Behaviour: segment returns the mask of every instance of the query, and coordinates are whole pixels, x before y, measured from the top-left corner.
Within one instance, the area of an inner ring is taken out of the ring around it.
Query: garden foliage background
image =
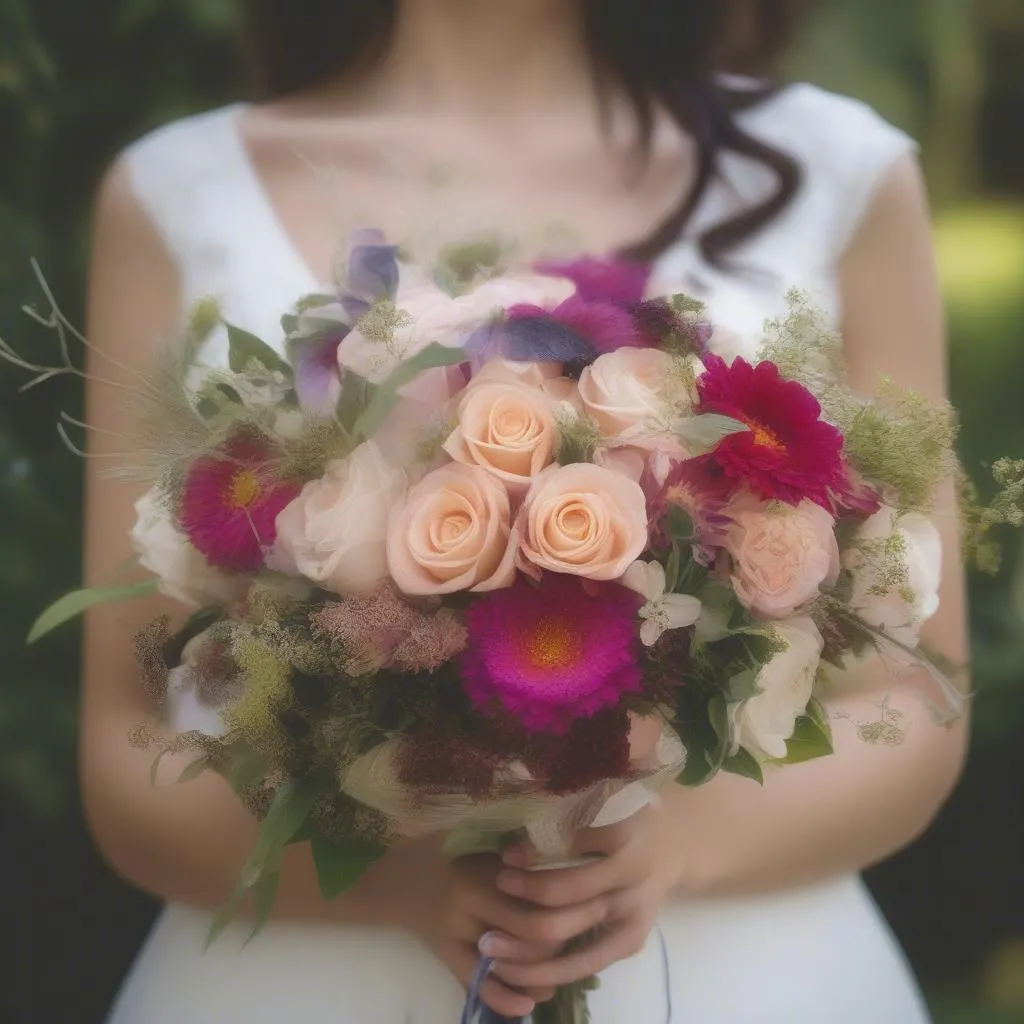
[[[94,855],[82,823],[74,789],[77,633],[71,628],[37,649],[25,649],[23,639],[35,611],[78,581],[81,465],[61,446],[54,429],[58,409],[80,410],[79,388],[67,380],[18,396],[16,374],[0,365],[0,918],[16,950],[3,959],[0,1018],[10,1024],[97,1023],[157,907],[121,884]],[[792,59],[791,74],[865,99],[918,138],[935,205],[936,235],[949,311],[953,397],[963,414],[962,450],[971,468],[987,453],[1024,454],[1024,2],[1012,0],[824,0]],[[52,343],[18,311],[23,303],[40,299],[28,261],[35,256],[73,322],[81,322],[90,197],[101,169],[124,143],[165,120],[236,98],[243,88],[234,40],[240,12],[236,0],[0,0],[0,336],[30,349]],[[1024,1018],[1024,557],[1012,548],[1001,576],[971,579],[976,698],[973,749],[962,786],[931,832],[906,852],[869,873],[869,881],[926,987],[939,1024],[1011,1024]]]

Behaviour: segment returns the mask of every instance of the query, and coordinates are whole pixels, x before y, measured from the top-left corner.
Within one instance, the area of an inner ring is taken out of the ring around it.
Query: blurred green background
[[[14,372],[0,364],[0,796],[3,897],[0,914],[17,950],[0,982],[0,1019],[11,1024],[98,1021],[156,909],[151,901],[119,884],[92,852],[77,809],[74,768],[77,636],[71,628],[36,650],[21,643],[35,611],[78,581],[81,465],[60,445],[54,426],[58,410],[80,411],[80,390],[68,380],[19,396]],[[936,235],[949,312],[953,398],[963,413],[963,456],[980,477],[985,455],[1024,453],[1024,1],[1011,0],[823,0],[792,58],[790,74],[865,99],[918,138],[935,205]],[[38,298],[28,261],[36,256],[72,322],[81,322],[90,197],[104,164],[128,140],[175,116],[235,99],[243,89],[235,45],[239,5],[233,0],[0,0],[0,334],[26,351],[52,343],[19,313],[21,304]],[[869,881],[927,990],[938,1024],[1024,1023],[1024,676],[1024,558],[1012,547],[1000,577],[971,579],[976,700],[973,750],[962,786],[931,832],[913,847],[870,874]]]

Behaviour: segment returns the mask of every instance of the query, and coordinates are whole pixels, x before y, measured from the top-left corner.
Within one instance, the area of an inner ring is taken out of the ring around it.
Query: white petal
[[[665,573],[663,568],[658,562],[645,562],[638,560],[631,564],[621,579],[622,584],[643,596],[648,602],[652,602],[661,597],[665,589]]]
[[[662,601],[665,617],[668,623],[668,628],[679,628],[694,625],[700,616],[702,605],[699,599],[690,595],[671,594],[663,596]]]
[[[645,646],[653,646],[660,638],[663,631],[661,623],[655,618],[650,618],[643,622],[640,631],[640,636],[641,640]]]

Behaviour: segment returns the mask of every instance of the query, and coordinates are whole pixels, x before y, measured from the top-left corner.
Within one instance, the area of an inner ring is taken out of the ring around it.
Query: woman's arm
[[[720,776],[700,790],[673,790],[665,797],[679,826],[677,840],[685,858],[680,885],[692,891],[712,893],[753,892],[804,883],[841,872],[861,870],[905,846],[927,827],[953,788],[964,762],[968,732],[967,716],[947,728],[933,723],[919,692],[929,686],[925,670],[917,669],[912,677],[894,679],[876,656],[854,670],[835,688],[840,695],[829,702],[832,711],[849,717],[834,720],[835,756],[768,773],[763,789],[735,776]],[[841,267],[844,338],[853,387],[868,395],[884,375],[934,400],[946,398],[946,356],[944,319],[931,240],[925,189],[916,160],[907,156],[887,175]],[[963,569],[951,486],[940,497],[937,522],[944,543],[940,609],[923,631],[924,641],[961,664],[968,658]],[[856,733],[856,723],[880,720],[883,703],[902,714],[903,743],[893,746],[866,743]]]

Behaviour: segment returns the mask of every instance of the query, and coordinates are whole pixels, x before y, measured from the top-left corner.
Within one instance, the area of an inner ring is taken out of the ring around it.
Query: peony
[[[822,589],[830,587],[836,582],[840,569],[840,561],[832,517],[823,508],[807,499],[798,505],[768,507],[749,495],[730,503],[724,512],[732,522],[725,535],[725,546],[732,558],[732,582],[738,598],[753,615],[767,619],[786,619],[817,597]]]
[[[457,426],[444,444],[444,450],[458,463],[479,466],[496,476],[514,496],[521,496],[529,487],[531,478],[553,461],[557,439],[557,429],[551,401],[543,391],[511,377],[507,379],[477,379],[460,395]]]
[[[802,617],[776,623],[772,627],[787,646],[785,650],[775,655],[759,672],[756,682],[759,692],[741,704],[730,707],[735,743],[752,754],[760,761],[786,758],[787,741],[793,734],[797,719],[804,714],[811,699],[813,686],[823,645],[822,637],[811,618]]]
[[[843,555],[843,566],[852,573],[853,587],[850,606],[867,624],[885,631],[894,639],[911,647],[915,646],[921,626],[938,608],[942,558],[941,539],[932,521],[919,513],[898,514],[887,506],[865,521],[858,530],[851,546]]]
[[[407,595],[438,595],[464,590],[482,592],[509,586],[513,582],[515,547],[511,521],[511,508],[507,492],[497,478],[482,467],[452,464],[433,471],[410,490],[402,503],[392,510],[388,527],[387,557],[389,570],[397,587]]]
[[[667,411],[666,392],[673,364],[672,357],[662,351],[651,348],[622,348],[601,355],[582,371],[579,382],[579,393],[586,411],[606,438],[625,435],[632,440],[638,440],[645,434],[656,433],[663,429]],[[684,414],[686,410],[672,409],[675,413]]]
[[[644,493],[638,483],[615,471],[590,464],[578,463],[563,467],[551,466],[538,475],[519,512],[518,527],[520,538],[519,563],[524,572],[539,578],[541,569],[581,576],[594,580],[614,580],[620,578],[647,545],[647,514]]]
[[[406,486],[405,473],[386,461],[374,441],[368,441],[355,449],[349,457],[329,463],[323,478],[306,483],[300,494],[277,517],[277,543],[267,564],[292,576],[302,576],[338,594],[369,594],[387,575],[385,545],[388,510],[401,498]]]
[[[159,499],[153,489],[135,503],[136,521],[131,532],[132,544],[142,566],[158,578],[158,586],[161,593],[192,608],[200,608],[212,605],[228,605],[244,598],[249,582],[247,578],[225,574],[212,567],[174,524],[166,506]]]

